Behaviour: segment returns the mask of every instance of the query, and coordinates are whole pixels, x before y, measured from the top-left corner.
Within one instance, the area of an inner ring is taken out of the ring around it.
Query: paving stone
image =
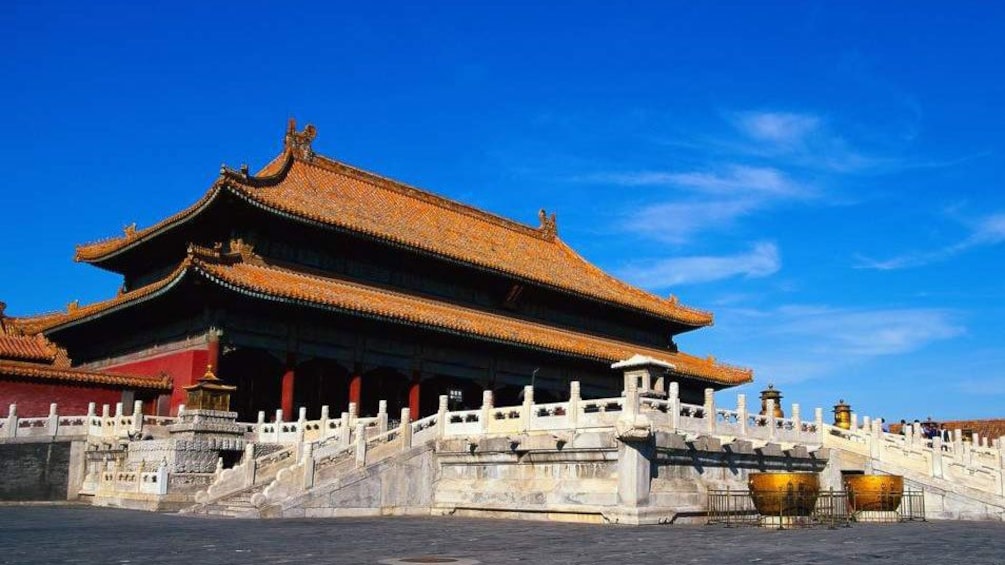
[[[205,564],[365,564],[414,557],[474,560],[486,565],[517,563],[554,564],[709,564],[713,563],[820,564],[851,563],[1005,565],[1005,523],[965,521],[862,525],[837,529],[773,530],[711,526],[663,526],[629,527],[457,518],[400,518],[241,520],[170,515],[80,506],[0,506],[0,564]]]

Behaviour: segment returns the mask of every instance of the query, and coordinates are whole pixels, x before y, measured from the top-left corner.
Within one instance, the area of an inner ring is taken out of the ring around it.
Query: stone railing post
[[[714,393],[714,389],[710,388],[706,388],[704,391],[704,408],[705,426],[706,432],[710,435],[715,435],[717,419]]]
[[[255,424],[256,437],[256,441],[264,441],[263,431],[263,427],[265,424],[265,411],[258,411],[256,425]]]
[[[437,438],[443,438],[445,435],[448,423],[448,399],[447,395],[439,395],[438,399],[437,426]]]
[[[530,385],[526,385],[524,388],[524,396],[521,413],[521,431],[529,431],[531,424],[531,419],[533,411],[534,399],[534,388]]]
[[[378,434],[382,434],[388,431],[388,425],[387,402],[386,400],[380,400],[378,403],[378,409],[377,420]]]
[[[165,495],[168,493],[169,481],[169,474],[166,462],[162,461],[157,470],[157,495]]]
[[[400,422],[400,428],[401,450],[405,451],[411,448],[412,444],[412,433],[410,413],[410,408],[406,407],[401,409]]]
[[[494,399],[492,389],[483,391],[480,419],[481,424],[484,431],[488,432],[493,422],[491,416],[491,412],[494,406]]]
[[[298,413],[298,417],[296,429],[296,452],[298,460],[302,459],[304,446],[306,422],[306,407],[300,407]]]
[[[679,384],[675,380],[669,383],[668,400],[668,409],[670,416],[670,423],[672,431],[676,431],[680,429],[680,409],[681,411],[679,392]]]
[[[101,417],[101,423],[100,434],[102,437],[106,437],[110,435],[114,435],[114,427],[109,425],[111,418],[110,406],[107,404],[102,404]],[[179,414],[181,414],[183,409],[183,405],[179,405]]]
[[[933,447],[931,461],[931,467],[930,471],[932,476],[936,478],[943,478],[942,451],[942,439],[940,435],[933,436],[932,445]]]
[[[281,408],[275,410],[274,417],[274,421],[275,441],[279,442],[281,437],[283,424],[283,411]]]
[[[799,403],[793,403],[791,406],[791,417],[793,425],[794,434],[797,439],[801,438],[802,430],[801,408]]]
[[[858,424],[858,413],[850,413],[850,431],[854,432],[858,432],[860,428]]]
[[[580,381],[572,381],[570,384],[570,394],[567,418],[568,423],[571,430],[575,431],[578,427],[579,405],[581,400]]]
[[[328,425],[330,418],[328,405],[322,405],[321,409],[319,427],[320,429],[319,440],[325,438],[328,429]]]
[[[340,425],[338,431],[339,436],[338,445],[342,448],[348,448],[350,444],[350,437],[352,428],[350,422],[350,413],[346,411],[340,413]]]
[[[245,446],[243,462],[242,462],[244,469],[244,486],[247,487],[254,485],[257,465],[254,454],[255,445],[252,443],[247,443]]]
[[[737,394],[737,427],[739,436],[744,438],[748,435],[747,422],[747,411],[745,394]]]
[[[120,402],[115,403],[115,408],[113,424],[114,435],[117,437],[119,436],[121,432],[126,431],[120,429],[120,422],[123,416],[123,404],[124,403]]]
[[[953,451],[955,459],[958,464],[962,464],[963,460],[962,459],[963,446],[962,435],[962,429],[957,429],[953,430]]]
[[[180,417],[185,414],[186,407],[185,404],[179,404],[177,411],[177,417],[181,418]],[[103,409],[103,417],[107,417],[107,411]]]
[[[59,423],[58,408],[57,403],[51,403],[48,416],[47,418],[46,427],[50,435],[53,437],[57,436],[58,432]]]
[[[9,404],[9,408],[5,426],[6,433],[6,437],[11,438],[17,437],[18,424],[17,407],[16,403]]]
[[[874,459],[880,460],[882,452],[883,432],[882,427],[883,423],[881,419],[877,418],[871,422],[870,439],[870,456]]]
[[[355,427],[356,420],[358,416],[358,408],[357,403],[351,402],[348,404],[349,424],[351,427]]]
[[[775,399],[767,399],[765,402],[767,417],[768,437],[772,440],[776,439],[777,421],[775,414]]]
[[[313,456],[314,444],[313,442],[309,442],[304,447],[300,463],[303,467],[303,489],[309,489],[314,486],[315,472],[315,464]]]
[[[96,404],[93,402],[89,402],[85,425],[86,426],[85,431],[86,435],[89,436],[94,435],[92,432],[92,427],[96,418]]]
[[[139,400],[135,400],[133,406],[133,422],[132,431],[138,435],[142,431],[143,427],[144,414],[143,413],[143,401]]]
[[[357,424],[355,430],[355,462],[357,467],[361,467],[365,466],[366,460],[366,437],[365,426],[362,424]]]
[[[814,424],[818,434],[820,442],[823,443],[825,438],[826,433],[824,429],[823,409],[820,407],[816,407],[814,415]]]

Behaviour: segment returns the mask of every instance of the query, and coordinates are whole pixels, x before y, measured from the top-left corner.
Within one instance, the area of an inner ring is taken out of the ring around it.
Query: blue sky
[[[807,413],[845,398],[861,413],[891,419],[1005,417],[1005,354],[1003,350],[1005,207],[1002,185],[1005,120],[1003,9],[990,3],[848,2],[822,3],[557,3],[237,3],[31,2],[17,0],[0,3],[0,103],[6,111],[0,133],[2,298],[13,315],[63,308],[70,300],[93,301],[115,294],[117,277],[71,261],[75,244],[115,235],[133,221],[144,227],[194,202],[211,185],[220,164],[261,166],[279,151],[286,119],[316,124],[319,152],[534,225],[539,207],[558,213],[559,235],[593,262],[631,282],[717,313],[717,326],[680,337],[683,350],[756,368],[750,397],[771,381]]]

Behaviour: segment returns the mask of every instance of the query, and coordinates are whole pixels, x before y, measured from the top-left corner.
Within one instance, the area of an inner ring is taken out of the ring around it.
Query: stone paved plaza
[[[986,522],[935,522],[784,531],[697,526],[622,527],[453,518],[314,519],[256,520],[209,519],[74,506],[0,506],[0,564],[264,564],[268,563],[365,564],[405,558],[438,557],[424,562],[445,562],[447,557],[489,564],[522,563],[563,564],[608,563],[625,564],[658,563],[842,563],[1005,564],[1005,524]]]

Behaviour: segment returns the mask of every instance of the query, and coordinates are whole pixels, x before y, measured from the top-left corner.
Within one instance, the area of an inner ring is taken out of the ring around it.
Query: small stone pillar
[[[717,418],[714,391],[711,387],[704,390],[704,417],[706,425],[706,432],[711,436],[716,434],[716,428]]]
[[[567,417],[570,429],[576,430],[578,426],[579,404],[581,400],[580,381],[572,381],[570,384],[570,389],[569,410]]]
[[[772,415],[776,418],[785,418],[781,405],[782,395],[780,391],[774,388],[773,384],[769,384],[767,388],[760,392],[761,408],[760,415],[765,416],[770,416]],[[773,400],[773,409],[772,414],[769,414],[768,407],[768,401]]]
[[[377,417],[378,433],[383,433],[387,432],[388,425],[387,404],[387,400],[380,400],[378,403],[378,410]]]
[[[612,369],[624,371],[624,380],[623,391],[627,392],[629,383],[633,383],[641,395],[666,397],[666,374],[675,367],[672,364],[649,357],[637,354],[626,360],[620,361],[611,365]]]
[[[449,400],[447,395],[439,395],[438,399],[437,426],[437,438],[443,438],[445,434],[448,422],[448,406]]]
[[[410,408],[406,407],[401,409],[400,418],[400,428],[401,448],[403,452],[411,448],[412,444],[412,430],[411,423]]]
[[[534,387],[530,385],[526,385],[524,388],[524,395],[521,414],[521,431],[527,431],[530,429],[534,402]],[[483,431],[485,428],[485,422],[481,422]]]
[[[16,437],[18,426],[17,406],[15,402],[9,405],[7,420],[5,427],[6,435],[8,438],[12,438]]]
[[[357,467],[361,467],[365,466],[366,458],[366,432],[364,424],[357,424],[355,431],[355,463]]]
[[[737,424],[739,435],[742,437],[746,437],[748,432],[747,423],[746,395],[741,393],[737,395]]]
[[[834,426],[846,430],[851,430],[851,406],[842,399],[833,407],[834,418]]]
[[[491,412],[494,406],[493,390],[488,389],[483,391],[482,403],[480,417],[483,430],[488,431],[492,422],[491,416]]]

